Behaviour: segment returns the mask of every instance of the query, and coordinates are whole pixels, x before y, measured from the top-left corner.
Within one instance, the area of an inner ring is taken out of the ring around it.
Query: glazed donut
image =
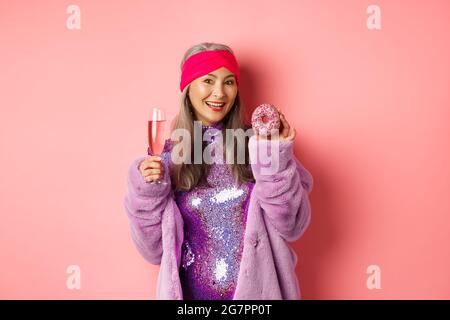
[[[271,130],[275,129],[279,129],[280,125],[280,120],[278,111],[274,105],[265,103],[260,105],[256,108],[252,114],[252,117],[251,121],[252,127],[258,134],[267,136],[271,134]]]

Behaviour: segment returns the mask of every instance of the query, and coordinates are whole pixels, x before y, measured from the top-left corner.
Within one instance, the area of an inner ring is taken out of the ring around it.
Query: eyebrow
[[[234,75],[233,74],[229,74],[229,75],[225,77],[225,79],[229,77],[234,77]],[[213,74],[207,74],[207,75],[217,78],[217,76]]]

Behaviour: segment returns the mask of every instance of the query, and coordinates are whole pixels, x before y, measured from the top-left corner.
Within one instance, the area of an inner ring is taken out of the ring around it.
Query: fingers
[[[296,129],[294,128],[292,129],[291,129],[287,137],[286,136],[286,140],[294,140],[296,136]]]
[[[144,177],[149,175],[152,174],[160,174],[164,171],[163,168],[159,168],[155,169],[148,168],[148,169],[143,170],[143,175]]]
[[[281,135],[284,136],[284,137],[288,135],[290,130],[290,126],[285,117],[284,114],[279,111],[280,115],[280,120],[282,124],[283,130],[282,128]]]
[[[143,179],[147,182],[151,182],[156,181],[161,179],[161,176],[157,175],[151,175],[146,177]]]
[[[150,161],[148,162],[143,162],[141,165],[141,171],[144,171],[146,169],[151,168],[155,169],[163,167],[161,163],[162,162]]]
[[[163,159],[159,156],[149,156],[143,161],[160,161]]]
[[[164,172],[164,167],[162,163],[161,162],[161,157],[157,156],[149,156],[143,161],[139,167],[139,170],[141,174],[146,181],[153,181],[158,180],[163,176]]]
[[[141,171],[147,168],[158,168],[161,164],[161,158],[158,156],[148,156],[140,165],[140,169]]]
[[[145,169],[142,175],[146,181],[153,181],[161,179],[163,177],[164,171],[163,169]]]

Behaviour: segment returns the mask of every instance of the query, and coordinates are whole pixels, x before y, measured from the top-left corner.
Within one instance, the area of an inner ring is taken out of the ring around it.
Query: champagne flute
[[[148,121],[148,155],[160,156],[163,152],[165,144],[165,127],[166,119],[165,115],[164,110],[157,108],[153,108],[152,113],[152,119]],[[167,182],[158,179],[156,182],[152,182],[150,183],[163,184],[167,184]]]

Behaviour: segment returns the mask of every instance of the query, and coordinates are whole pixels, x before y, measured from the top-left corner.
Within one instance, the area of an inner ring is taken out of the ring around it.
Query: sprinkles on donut
[[[279,114],[277,109],[273,104],[263,103],[256,108],[252,114],[252,120],[251,118],[252,127],[259,135],[263,135],[267,136],[271,134],[271,130],[280,128],[280,121]]]

